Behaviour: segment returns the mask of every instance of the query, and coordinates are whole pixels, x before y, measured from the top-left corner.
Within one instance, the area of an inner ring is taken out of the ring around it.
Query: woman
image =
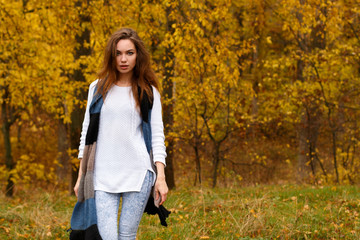
[[[166,199],[168,191],[164,173],[166,153],[165,149],[160,97],[158,89],[158,83],[150,65],[150,57],[142,41],[134,30],[127,28],[123,28],[113,34],[110,38],[106,47],[103,66],[99,74],[99,79],[91,84],[89,89],[88,100],[81,137],[79,151],[80,166],[78,179],[74,189],[78,202],[73,214],[71,223],[73,231],[87,229],[80,234],[91,236],[100,235],[102,239],[108,240],[127,239],[135,239],[138,226],[150,195],[153,184],[157,204],[163,204]],[[117,221],[120,198],[122,196],[122,203],[119,227]],[[154,163],[156,167],[156,174],[153,168]],[[92,239],[101,239],[99,236]]]

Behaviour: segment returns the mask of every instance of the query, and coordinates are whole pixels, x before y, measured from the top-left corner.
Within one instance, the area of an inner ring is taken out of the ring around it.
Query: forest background
[[[102,63],[104,48],[108,38],[115,30],[125,26],[135,28],[148,47],[152,57],[152,64],[161,83],[162,98],[167,150],[167,180],[169,187],[194,185],[227,187],[262,184],[305,183],[316,184],[359,184],[360,110],[360,3],[355,0],[209,0],[147,0],[92,0],[82,1],[60,0],[0,0],[0,102],[1,106],[0,175],[1,190],[11,197],[19,189],[54,186],[70,192],[76,180],[78,163],[77,152],[89,83],[93,82]]]

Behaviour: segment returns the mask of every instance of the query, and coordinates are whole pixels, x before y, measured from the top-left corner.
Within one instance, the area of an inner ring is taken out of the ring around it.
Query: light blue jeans
[[[140,192],[110,193],[102,191],[95,191],[95,199],[97,218],[99,232],[103,240],[135,240],[138,227],[145,208],[151,191],[153,178],[153,172],[148,171],[142,186]],[[119,225],[119,232],[117,223],[120,198],[122,196],[122,204]]]

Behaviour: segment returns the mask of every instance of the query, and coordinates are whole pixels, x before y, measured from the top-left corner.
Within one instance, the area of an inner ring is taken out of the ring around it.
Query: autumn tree
[[[161,83],[164,120],[168,154],[166,175],[170,187],[176,186],[175,176],[189,177],[191,182],[212,185],[234,183],[250,184],[260,182],[292,181],[296,172],[299,182],[321,183],[325,181],[356,184],[360,179],[357,173],[360,166],[359,151],[359,91],[360,67],[359,7],[356,1],[304,0],[276,1],[272,0],[208,1],[189,0],[173,1],[154,0],[150,1],[135,0],[113,1],[109,0],[73,1],[22,0],[13,2],[0,1],[1,29],[0,64],[1,128],[3,148],[0,173],[10,196],[14,185],[35,179],[39,182],[66,185],[77,176],[77,153],[88,85],[97,78],[96,74],[101,65],[105,46],[109,36],[120,27],[135,28],[151,52],[153,66]]]
[[[191,1],[181,7],[181,17],[175,27],[174,38],[176,42],[175,47],[176,70],[178,73],[175,79],[176,89],[176,107],[175,116],[179,139],[183,140],[192,146],[195,154],[195,167],[197,176],[201,182],[201,159],[199,151],[203,142],[211,140],[212,146],[211,154],[212,158],[212,186],[216,186],[220,164],[225,161],[226,148],[221,149],[229,136],[239,128],[235,115],[241,111],[240,101],[246,98],[248,93],[242,89],[247,83],[238,81],[239,77],[238,58],[242,53],[233,51],[237,43],[235,34],[237,27],[230,14],[231,4],[222,1],[204,3],[196,1]]]
[[[13,156],[11,139],[11,128],[16,121],[20,119],[23,111],[32,107],[28,99],[33,99],[35,87],[30,80],[34,75],[37,70],[35,65],[31,64],[31,59],[36,53],[37,48],[36,41],[36,37],[28,30],[32,28],[29,20],[33,19],[33,16],[27,12],[27,1],[18,1],[13,3],[4,2],[0,5],[1,23],[1,62],[1,80],[0,84],[1,104],[1,115],[2,131],[4,140],[5,154],[5,163],[9,174],[7,178],[6,195],[12,197],[14,185],[13,172],[15,168],[15,163]]]
[[[312,1],[288,1],[279,4],[270,6],[274,14],[281,23],[284,35],[279,39],[285,43],[284,48],[285,54],[281,57],[269,59],[267,63],[267,68],[275,72],[273,77],[268,78],[274,81],[274,77],[281,76],[288,77],[281,82],[289,89],[285,91],[290,102],[280,105],[288,117],[294,116],[293,122],[298,126],[298,141],[299,147],[298,164],[299,182],[308,181],[310,175],[316,182],[328,178],[329,170],[327,156],[323,154],[326,159],[321,158],[318,146],[321,132],[330,130],[330,136],[325,135],[320,139],[330,138],[332,143],[331,151],[333,160],[332,167],[334,174],[332,179],[336,182],[340,182],[338,155],[337,135],[340,129],[343,110],[337,107],[343,105],[338,101],[343,98],[343,93],[348,91],[344,87],[355,88],[342,83],[343,73],[339,76],[333,71],[337,72],[333,66],[344,68],[341,58],[338,53],[344,52],[339,41],[342,37],[342,33],[338,30],[343,28],[345,21],[340,18],[343,14],[339,2],[326,1],[322,2]],[[277,70],[286,70],[285,75]],[[321,169],[319,175],[316,165]],[[288,73],[293,73],[293,79]]]

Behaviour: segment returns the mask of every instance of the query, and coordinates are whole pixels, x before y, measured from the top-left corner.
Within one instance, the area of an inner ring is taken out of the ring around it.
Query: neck
[[[118,82],[117,80],[116,85],[121,86],[131,86],[132,80],[132,72],[124,74],[121,74],[119,77]]]

